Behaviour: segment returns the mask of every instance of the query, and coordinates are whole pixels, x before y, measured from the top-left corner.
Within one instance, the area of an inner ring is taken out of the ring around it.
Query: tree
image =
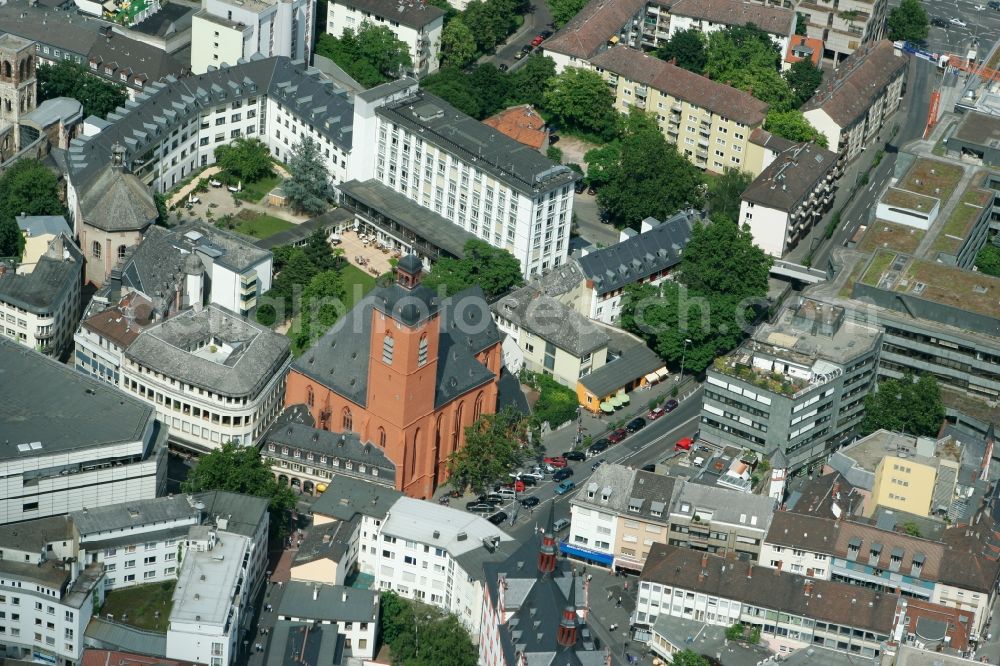
[[[109,113],[126,102],[128,95],[123,86],[100,79],[93,75],[82,65],[70,61],[62,60],[52,65],[46,64],[38,65],[37,72],[39,102],[58,97],[70,97],[82,103],[84,116],[94,115],[103,118]]]
[[[483,290],[487,298],[491,299],[523,284],[523,278],[519,261],[506,250],[494,247],[479,239],[471,239],[464,245],[464,258],[444,258],[437,261],[430,272],[423,278],[423,284],[432,289],[442,289],[448,296],[474,285],[479,285]]]
[[[551,58],[535,52],[526,59],[523,65],[509,75],[509,103],[514,104],[529,104],[537,108],[542,108],[544,101],[544,93],[547,88],[548,82],[555,77],[555,63]]]
[[[153,197],[157,212],[156,225],[165,227],[168,226],[169,215],[165,194],[154,192]]]
[[[380,624],[382,639],[391,649],[393,665],[410,666],[474,666],[477,661],[477,650],[469,634],[454,615],[442,613],[439,609],[400,597],[392,591],[382,592],[380,607]]]
[[[534,406],[532,416],[539,425],[547,422],[553,429],[577,417],[579,403],[575,391],[559,383],[549,375],[541,374],[533,374],[528,382],[540,391],[539,396]]]
[[[283,183],[282,187],[293,209],[314,216],[327,210],[331,201],[335,199],[335,191],[330,181],[318,143],[309,136],[305,136],[294,149],[288,161],[288,171],[291,177]]]
[[[801,112],[796,110],[782,111],[769,110],[765,122],[765,129],[777,135],[796,142],[807,141],[812,141],[825,148],[828,144],[827,137],[810,124]]]
[[[655,56],[665,61],[675,60],[676,65],[690,71],[699,74],[703,73],[707,60],[706,40],[704,34],[696,28],[691,28],[686,30],[675,32],[673,36],[656,50]]]
[[[792,64],[790,69],[785,72],[784,77],[793,94],[793,106],[796,108],[800,107],[813,96],[822,82],[823,74],[821,70],[814,65],[811,59],[804,58]]]
[[[714,216],[719,215],[733,222],[738,222],[742,195],[753,181],[753,176],[748,172],[742,171],[736,168],[726,168],[723,174],[708,181],[708,191],[707,200],[710,213]]]
[[[344,302],[345,290],[340,270],[328,270],[315,274],[302,291],[301,305],[298,329],[292,335],[293,350],[299,354],[309,347],[312,342],[328,330],[347,310]]]
[[[776,69],[747,67],[733,72],[724,79],[727,84],[750,94],[755,98],[767,103],[774,110],[785,110],[793,108],[795,101],[795,96],[787,81]]]
[[[442,31],[440,52],[442,56],[442,65],[447,66],[462,68],[474,61],[478,53],[475,37],[465,22],[459,16],[448,22]]]
[[[552,161],[556,163],[561,163],[563,155],[562,151],[559,147],[555,146],[549,146],[546,150],[546,157]]]
[[[925,42],[929,32],[929,22],[927,13],[919,0],[902,0],[901,4],[890,12],[887,20],[888,38],[892,40],[902,40],[914,42]]]
[[[710,78],[751,93],[754,97],[782,110],[790,108],[793,97],[790,88],[779,72],[782,55],[769,34],[752,24],[742,26],[731,26],[711,33],[708,39],[707,55],[704,74]]]
[[[617,159],[605,173],[608,177],[605,184],[598,192],[598,203],[616,222],[638,228],[642,220],[650,216],[663,220],[683,208],[701,206],[703,183],[702,176],[695,166],[682,156],[672,144],[667,143],[653,117],[634,107],[625,119]]]
[[[549,0],[549,5],[553,18],[553,22],[556,29],[560,29],[573,18],[577,15],[582,8],[587,4],[587,0]]]
[[[808,31],[808,17],[804,14],[796,11],[796,22],[795,35],[802,36],[806,36]]]
[[[487,53],[493,50],[499,42],[514,30],[517,24],[514,18],[521,3],[515,0],[471,0],[463,13],[463,18],[475,37],[480,52]]]
[[[182,492],[193,493],[215,490],[234,492],[269,499],[270,526],[280,534],[286,526],[285,513],[296,506],[296,498],[291,489],[278,483],[274,478],[269,466],[261,457],[257,449],[251,446],[241,446],[233,442],[226,442],[220,448],[200,457],[196,465],[182,485]]]
[[[609,182],[618,168],[618,164],[621,154],[621,143],[617,139],[600,147],[591,149],[584,155],[584,159],[587,164],[587,182],[596,186],[600,187]]]
[[[476,92],[479,100],[479,114],[481,118],[487,117],[504,107],[509,93],[509,83],[507,75],[500,71],[491,63],[485,63],[476,67],[471,73],[470,80],[472,87]]]
[[[522,445],[526,439],[526,425],[523,415],[509,407],[497,413],[482,415],[471,425],[465,428],[465,445],[448,457],[449,484],[458,489],[470,488],[476,492],[481,492],[507,475],[509,471],[520,464],[522,457]]]
[[[619,113],[614,109],[614,97],[601,75],[591,70],[571,66],[550,80],[547,87],[544,98],[544,107],[561,125],[571,127],[582,133],[605,140],[613,138],[617,125]]]
[[[444,21],[444,25],[447,26],[459,13],[457,9],[446,0],[428,0],[428,4],[437,7],[445,12]]]
[[[377,26],[366,21],[361,26],[356,33],[352,28],[346,28],[339,39],[327,33],[320,34],[317,40],[316,53],[329,58],[365,87],[371,87],[395,78],[405,71],[412,69],[412,61],[408,46],[396,37],[394,33],[386,26]]]
[[[22,213],[29,215],[65,215],[65,210],[59,195],[60,187],[55,173],[35,159],[23,159],[16,162],[0,176],[0,257],[21,257],[24,240],[15,218]]]
[[[975,261],[975,265],[978,270],[988,275],[996,277],[1000,277],[1000,247],[987,243],[977,255]]]
[[[271,157],[267,146],[257,139],[240,137],[225,145],[217,146],[214,153],[217,165],[231,179],[249,183],[258,181],[265,177],[272,175]]]
[[[710,666],[710,662],[704,657],[688,649],[672,654],[671,661],[672,666]]]
[[[945,411],[937,380],[933,375],[925,374],[916,379],[909,372],[900,379],[890,379],[879,382],[877,388],[865,397],[865,418],[861,426],[862,433],[868,434],[879,429],[905,433],[915,436],[936,437],[945,416]]]
[[[767,293],[769,273],[773,260],[754,244],[752,234],[746,226],[741,227],[732,221],[714,215],[710,224],[696,224],[683,254],[681,266],[681,280],[688,289],[701,294],[722,294],[741,299],[763,298]]]
[[[918,537],[918,538],[922,536],[919,526],[915,522],[911,521],[907,521],[902,524],[903,531],[909,536]]]
[[[481,118],[480,111],[481,107],[478,93],[472,85],[471,78],[459,69],[450,66],[441,68],[436,72],[423,78],[420,83],[421,87],[446,101],[460,111],[475,118]]]

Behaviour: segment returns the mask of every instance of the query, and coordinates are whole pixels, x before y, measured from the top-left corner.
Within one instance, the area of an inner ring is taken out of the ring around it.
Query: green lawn
[[[292,228],[294,224],[282,219],[268,215],[244,210],[235,216],[232,221],[235,225],[232,230],[256,238],[266,238],[279,232]]]
[[[101,618],[111,613],[116,621],[131,625],[141,629],[162,632],[166,632],[172,604],[172,596],[176,581],[165,581],[160,583],[141,585],[107,592],[105,600],[100,612]]]
[[[341,271],[346,292],[345,297],[345,305],[348,310],[375,286],[375,277],[367,273],[361,269],[351,264],[345,264]]]
[[[243,190],[237,194],[238,198],[248,201],[258,203],[272,190],[283,182],[282,178],[276,174],[252,183],[243,183]]]

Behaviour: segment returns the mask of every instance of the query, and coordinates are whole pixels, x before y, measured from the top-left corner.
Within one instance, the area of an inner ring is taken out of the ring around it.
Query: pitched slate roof
[[[832,81],[823,85],[817,93],[800,109],[805,112],[820,108],[841,127],[848,127],[866,115],[873,101],[882,94],[886,86],[904,71],[908,64],[908,58],[895,56],[893,44],[888,40],[882,40],[874,44],[857,50],[837,68]]]
[[[564,304],[549,296],[538,292],[534,286],[527,285],[505,296],[491,306],[492,311],[499,317],[512,322],[519,327],[551,343],[574,356],[579,357],[605,347],[609,341],[609,336],[598,324]]]
[[[805,202],[816,188],[836,167],[838,155],[815,144],[809,143],[801,143],[778,154],[774,160],[750,185],[741,195],[740,199],[785,212],[792,212]]]
[[[150,190],[136,176],[108,163],[93,181],[80,192],[79,204],[84,224],[109,232],[142,231],[154,223],[157,217],[157,209]]]
[[[751,23],[769,33],[787,37],[793,30],[796,20],[795,12],[785,8],[755,4],[741,0],[678,0],[670,7],[670,14],[708,21],[714,24],[746,26]]]
[[[680,262],[682,252],[690,238],[693,225],[700,217],[699,211],[690,210],[680,212],[646,232],[577,258],[577,262],[586,278],[593,281],[595,291],[600,295],[619,290],[625,286],[642,280]]]
[[[481,287],[473,286],[442,300],[429,289],[421,285],[410,291],[395,283],[390,286],[377,287],[370,292],[293,363],[293,369],[360,406],[366,406],[371,340],[372,312],[378,310],[411,327],[428,317],[440,317],[435,405],[440,406],[465,393],[492,380],[496,376],[475,358],[477,354],[500,342],[501,336],[492,320]]]
[[[83,262],[83,256],[68,238],[60,236],[61,242],[50,241],[48,250],[37,261],[30,273],[18,273],[8,271],[0,276],[0,301],[11,304],[33,313],[39,314],[49,312],[80,279]],[[61,256],[56,256],[61,247],[64,251]]]
[[[356,432],[337,433],[291,422],[275,423],[264,437],[267,445],[274,444],[277,449],[268,455],[293,461],[297,458],[296,453],[324,456],[338,461],[342,469],[336,473],[368,478],[371,482],[392,485],[395,480],[396,466],[385,454],[384,450],[370,443],[363,443]],[[281,453],[283,446],[288,446],[292,455],[286,456]],[[352,461],[354,470],[348,471],[344,466],[347,461]],[[320,460],[311,461],[307,459],[307,463],[320,465]],[[330,470],[330,463],[321,465],[325,469]],[[377,470],[377,478],[371,473]],[[361,473],[361,465],[366,470]]]
[[[571,20],[543,44],[544,50],[568,55],[585,60],[589,59],[606,46],[610,38],[618,34],[622,29],[646,4],[645,0],[591,0]]]
[[[738,89],[712,80],[646,54],[639,50],[621,44],[593,57],[590,62],[595,67],[615,73],[628,79],[654,88],[671,96],[726,118],[753,127],[762,125],[769,105]]]

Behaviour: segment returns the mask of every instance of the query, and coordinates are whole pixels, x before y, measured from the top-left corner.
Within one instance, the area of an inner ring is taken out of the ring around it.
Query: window
[[[135,560],[126,560],[125,563],[125,567],[126,569],[130,569],[135,567]]]
[[[345,407],[343,411],[343,419],[342,417],[343,430],[347,431],[351,431],[353,423],[352,415],[350,409]]]
[[[97,240],[92,243],[92,256],[96,259],[100,259],[102,250],[101,245]]]
[[[416,563],[416,558],[412,556],[406,555],[408,556],[404,556],[404,561],[406,564],[415,565]]]
[[[152,579],[156,577],[156,572],[155,570],[152,570],[144,572],[144,580]]]
[[[315,399],[313,387],[309,384],[306,391],[306,402],[309,407],[314,407],[314,397]]]
[[[118,259],[124,259],[127,249],[126,245],[122,244],[117,249],[117,255]]]
[[[144,564],[147,565],[156,563],[157,558],[154,556],[144,557]]]
[[[426,364],[428,359],[428,341],[426,335],[422,335],[419,341],[418,348],[418,366],[422,366]]]
[[[394,346],[394,340],[390,332],[387,331],[384,336],[383,342],[382,361],[390,366],[393,360]]]

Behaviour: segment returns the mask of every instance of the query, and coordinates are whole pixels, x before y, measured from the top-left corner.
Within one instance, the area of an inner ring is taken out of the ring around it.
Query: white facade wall
[[[602,511],[596,508],[588,506],[583,506],[573,503],[571,507],[571,518],[570,531],[567,541],[569,545],[586,548],[614,557],[614,546],[617,540],[618,516],[611,511]]]
[[[225,0],[203,0],[202,8],[209,13],[222,19],[243,24],[248,27],[248,34],[244,36],[245,43],[244,52],[259,53],[265,57],[283,56],[310,61],[313,38],[313,18],[315,14],[315,0],[290,0],[286,2],[229,2]]]
[[[134,458],[142,456],[146,446],[142,440],[114,445],[45,455],[43,448],[39,455],[18,459],[7,460],[0,464],[0,524],[63,514],[85,508],[153,498],[162,494],[166,471],[166,449],[154,452],[144,460],[133,462]],[[25,479],[24,474],[52,469],[51,474],[38,479]],[[80,464],[80,472],[60,474],[60,469]]]
[[[328,9],[326,32],[336,37],[341,37],[346,29],[350,29],[357,33],[365,21],[379,27],[388,27],[397,38],[408,46],[413,65],[412,73],[418,78],[437,71],[439,67],[439,52],[444,16],[440,17],[426,25],[417,28],[401,24],[390,16],[382,17],[339,2],[330,2]]]
[[[247,59],[253,55],[253,26],[240,26],[196,14],[192,19],[192,43],[199,46],[191,50],[191,71],[196,75],[205,73],[209,67],[219,67],[236,64],[240,59]]]
[[[282,410],[286,374],[291,361],[290,357],[258,394],[232,398],[210,393],[162,374],[128,359],[123,361],[120,388],[156,408],[158,419],[171,427],[171,439],[211,450],[230,440],[246,446],[255,444]]]
[[[974,626],[969,628],[972,636],[980,637],[987,630],[990,618],[993,595],[977,592],[943,584],[938,582],[929,601],[949,607],[969,611],[975,613]]]
[[[31,312],[13,303],[4,301],[0,294],[0,331],[8,337],[47,354],[57,354],[72,342],[73,333],[77,324],[80,299],[80,280],[77,279],[46,312]]]
[[[76,370],[116,386],[120,384],[120,370],[123,354],[123,349],[112,341],[84,327],[80,327],[74,337],[75,348],[74,363]]]
[[[740,222],[749,226],[753,237],[754,243],[771,256],[780,257],[784,254],[789,224],[789,217],[787,212],[743,200],[740,209]]]
[[[104,585],[106,589],[116,589],[176,579],[177,569],[178,539],[153,539],[149,541],[141,541],[141,535],[136,535],[136,544],[117,547],[102,548],[93,553],[97,560],[105,565],[105,574]]]
[[[349,153],[342,150],[315,130],[310,128],[282,106],[279,99],[268,98],[266,110],[267,126],[262,128],[260,137],[278,160],[287,161],[289,155],[299,144],[304,136],[311,136],[319,146],[323,161],[332,183],[336,185],[347,179],[347,172]],[[317,123],[325,118],[316,118]]]
[[[780,562],[780,571],[802,575],[817,579],[826,580],[831,580],[831,562],[828,555],[797,548],[785,547],[764,541],[761,547],[761,553],[758,561],[763,567],[778,568]]]
[[[375,655],[378,621],[363,622],[357,621],[329,620],[315,621],[309,618],[299,617],[292,615],[280,615],[279,619],[331,626],[335,624],[337,632],[345,636],[345,642],[344,653],[346,657],[357,659],[373,659]],[[320,594],[329,594],[329,591],[324,590]],[[372,592],[377,598],[378,592]],[[356,592],[363,593],[363,589]]]

